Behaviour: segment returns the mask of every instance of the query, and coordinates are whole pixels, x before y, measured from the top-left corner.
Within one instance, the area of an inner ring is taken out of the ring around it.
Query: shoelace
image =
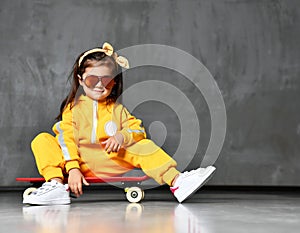
[[[205,171],[205,168],[197,168],[199,169],[188,171],[184,171],[186,172],[182,173],[183,177],[189,176],[194,174],[197,173],[201,173]]]
[[[56,187],[56,184],[49,182],[45,182],[41,187],[36,190],[37,191],[32,192],[33,195],[42,194],[48,191],[52,188]]]

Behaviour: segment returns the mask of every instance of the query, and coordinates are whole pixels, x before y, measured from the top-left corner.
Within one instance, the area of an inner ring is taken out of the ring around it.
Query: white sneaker
[[[211,178],[216,168],[212,166],[208,166],[207,168],[200,168],[196,170],[193,170],[188,172],[180,173],[173,187],[170,188],[174,195],[177,199],[179,203],[183,202],[185,200],[198,190],[201,187]]]
[[[68,187],[67,183],[66,185],[64,185],[59,183],[59,182],[53,180],[49,182],[46,182],[39,188],[23,199],[23,204],[40,205],[53,205],[70,204],[71,200],[70,199]]]

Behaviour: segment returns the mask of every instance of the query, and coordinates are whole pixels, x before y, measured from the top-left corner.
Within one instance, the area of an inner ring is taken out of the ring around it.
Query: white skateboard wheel
[[[23,193],[23,199],[29,195],[36,190],[38,189],[34,187],[29,187],[31,188],[27,188]]]
[[[126,189],[126,196],[127,200],[131,203],[137,203],[141,201],[144,197],[144,191],[140,189],[142,188],[136,187],[131,187]]]

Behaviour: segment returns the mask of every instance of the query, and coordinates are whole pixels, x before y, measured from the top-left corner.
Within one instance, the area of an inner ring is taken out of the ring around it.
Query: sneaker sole
[[[202,180],[202,181],[198,187],[197,185],[196,189],[194,186],[187,191],[179,197],[177,197],[178,202],[181,203],[188,198],[193,194],[196,192],[204,185],[208,182],[214,173],[216,169],[215,167],[211,166],[209,167],[210,169],[207,173]]]
[[[32,201],[23,201],[23,204],[34,205],[61,205],[70,204],[71,202],[71,200],[69,199],[59,199],[55,200],[41,201],[30,202]]]

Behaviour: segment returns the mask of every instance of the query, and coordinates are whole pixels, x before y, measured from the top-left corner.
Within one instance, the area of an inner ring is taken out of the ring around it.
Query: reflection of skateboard
[[[89,183],[111,183],[120,182],[124,188],[126,195],[127,200],[132,203],[137,203],[141,201],[144,197],[144,191],[138,186],[142,183],[141,182],[146,180],[150,178],[149,177],[145,175],[146,176],[130,177],[121,177],[119,176],[102,179],[98,177],[85,177],[86,181]],[[15,181],[23,182],[27,182],[31,183],[34,187],[27,188],[23,193],[23,198],[28,195],[29,195],[45,182],[45,179],[41,177],[30,178],[26,177],[20,177],[15,179],[17,180]],[[67,177],[65,181],[66,183],[67,181]]]

